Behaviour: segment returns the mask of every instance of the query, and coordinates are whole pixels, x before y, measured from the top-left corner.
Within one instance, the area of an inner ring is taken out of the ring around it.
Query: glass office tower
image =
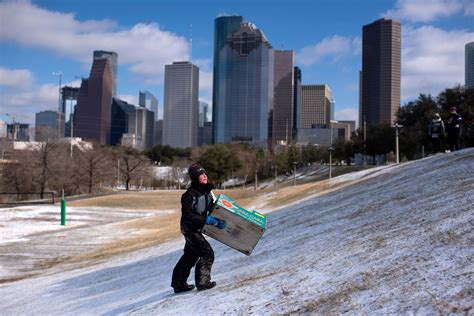
[[[219,53],[218,64],[217,84],[218,92],[217,107],[213,109],[214,143],[248,142],[258,146],[266,146],[269,133],[271,134],[271,116],[273,103],[274,53],[272,47],[262,31],[256,28],[253,24],[245,22],[240,24],[239,28],[228,36],[225,46]]]
[[[221,66],[220,55],[226,44],[229,35],[237,30],[243,21],[243,16],[223,16],[215,19],[214,40],[214,55],[213,78],[213,111],[212,115],[213,127],[213,142],[217,144],[217,126],[223,127],[224,122],[217,122],[217,117],[219,110],[223,105],[219,105],[220,83],[218,79],[219,70]]]

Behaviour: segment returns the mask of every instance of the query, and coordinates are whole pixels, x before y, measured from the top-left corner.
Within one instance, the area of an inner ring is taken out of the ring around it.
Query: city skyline
[[[317,4],[307,1],[292,3],[285,1],[261,1],[255,4],[248,1],[224,4],[217,1],[202,1],[200,5],[188,1],[151,3],[144,1],[133,2],[123,1],[98,3],[71,1],[66,2],[48,1],[21,2],[5,1],[0,4],[1,30],[0,85],[2,100],[0,107],[0,118],[10,122],[13,114],[17,122],[33,124],[35,113],[46,110],[56,110],[58,106],[58,77],[51,72],[62,71],[62,85],[80,86],[80,80],[74,77],[86,77],[91,65],[90,56],[94,50],[115,51],[118,55],[118,97],[137,105],[139,90],[148,90],[157,97],[162,114],[164,64],[188,60],[190,51],[189,38],[193,33],[192,61],[200,68],[200,88],[199,99],[212,106],[213,27],[215,18],[220,15],[239,14],[262,30],[276,49],[295,50],[295,63],[302,71],[302,84],[328,84],[336,101],[335,119],[358,119],[358,73],[361,68],[361,48],[362,26],[384,17],[400,19],[402,23],[402,105],[422,93],[437,94],[441,89],[464,83],[464,45],[474,40],[474,27],[469,22],[474,12],[474,4],[461,0],[456,1],[432,1],[421,9],[415,5],[420,1],[364,1],[353,4],[341,1],[320,2],[325,4],[325,14],[315,19],[311,13]]]

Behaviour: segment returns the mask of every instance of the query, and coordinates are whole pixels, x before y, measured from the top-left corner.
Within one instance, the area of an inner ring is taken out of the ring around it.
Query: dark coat
[[[183,234],[196,232],[200,232],[205,224],[206,218],[211,210],[213,205],[213,195],[212,191],[213,187],[211,184],[201,185],[194,182],[181,197],[182,213],[180,224],[181,226],[181,230]]]
[[[460,115],[456,113],[454,114],[450,114],[450,115],[447,120],[445,126],[447,135],[449,136],[459,136],[461,133],[461,122],[462,120]]]

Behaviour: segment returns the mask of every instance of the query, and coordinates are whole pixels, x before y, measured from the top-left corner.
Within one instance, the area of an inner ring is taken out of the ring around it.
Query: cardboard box
[[[212,210],[210,214],[217,219],[226,221],[226,227],[222,230],[210,225],[205,225],[203,229],[203,233],[210,237],[219,241],[249,256],[253,250],[267,228],[266,218],[267,217],[255,211],[249,211],[241,207],[234,201],[230,198],[222,194],[219,194]]]

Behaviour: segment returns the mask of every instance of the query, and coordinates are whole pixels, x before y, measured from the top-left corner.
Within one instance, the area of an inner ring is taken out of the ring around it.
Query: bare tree
[[[59,147],[59,143],[54,140],[49,140],[42,142],[38,143],[35,147],[30,148],[34,153],[32,156],[32,172],[34,176],[34,182],[40,194],[40,198],[42,199],[50,181],[53,177],[55,171],[53,168],[53,161]]]
[[[87,191],[90,195],[94,190],[99,184],[107,175],[111,175],[108,167],[109,163],[109,156],[106,150],[102,148],[100,144],[94,142],[92,148],[77,152],[76,156],[76,161],[80,182],[85,186]]]
[[[187,169],[190,164],[191,164],[191,160],[190,160],[186,158],[182,158],[182,159],[175,160],[172,165],[172,173],[173,177],[178,184],[178,190],[182,190],[181,189],[182,180],[186,179],[187,173]]]
[[[149,159],[141,155],[135,149],[127,147],[128,148],[120,148],[116,154],[118,159],[120,159],[120,163],[119,172],[125,183],[125,187],[127,191],[130,189],[130,185],[132,181],[138,179],[146,177],[147,175],[151,173]]]

